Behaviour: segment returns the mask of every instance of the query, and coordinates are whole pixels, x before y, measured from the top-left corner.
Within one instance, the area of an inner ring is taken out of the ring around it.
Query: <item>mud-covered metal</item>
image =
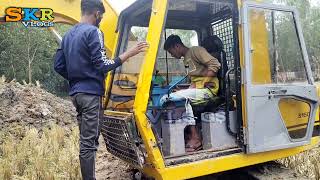
[[[102,121],[101,128],[101,132],[104,138],[106,145],[107,149],[110,153],[123,160],[135,166],[142,167],[145,161],[142,151],[139,148],[140,142],[138,138],[136,129],[135,124],[133,118],[133,114],[127,113],[122,115],[116,114],[109,114],[104,116]]]

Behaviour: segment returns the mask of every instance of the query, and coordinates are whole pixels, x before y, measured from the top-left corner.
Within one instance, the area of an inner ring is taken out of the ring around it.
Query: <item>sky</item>
[[[311,0],[311,4],[314,6],[320,6],[320,0]]]
[[[134,2],[136,0],[108,0],[118,13],[119,13],[124,9]]]
[[[113,5],[111,6],[115,7],[116,11],[119,13],[124,9],[135,1],[136,0],[107,0]],[[311,0],[311,4],[314,6],[320,6],[320,0]]]

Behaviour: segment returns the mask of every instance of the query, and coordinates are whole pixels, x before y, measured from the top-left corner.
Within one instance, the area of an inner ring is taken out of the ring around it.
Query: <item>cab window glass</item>
[[[260,9],[250,9],[249,16],[251,39],[252,78],[252,82],[255,84],[270,84],[303,83],[307,83],[307,75],[299,39],[293,14],[290,12],[276,11]]]
[[[186,75],[186,70],[182,59],[177,59],[173,57],[163,49],[165,41],[166,38],[173,34],[178,35],[181,39],[185,46],[190,47],[199,45],[198,40],[198,36],[196,31],[192,30],[170,29],[166,29],[166,32],[162,34],[162,38],[161,43],[159,50],[158,56],[155,67],[155,70],[158,76],[161,76],[165,81],[169,83],[173,83],[180,78],[181,78]],[[168,70],[168,81],[166,75]]]
[[[114,74],[113,83],[107,108],[112,110],[125,111],[131,112],[133,107],[140,71],[142,67],[144,59],[146,53],[142,52],[137,55],[132,57],[121,65]],[[127,38],[126,42],[123,44],[124,50],[128,50],[134,47],[137,43],[141,41],[145,41],[148,31],[147,27],[134,26],[129,29],[127,35],[126,33]]]
[[[130,58],[129,60],[122,64],[121,68],[121,72],[123,73],[134,74],[139,74],[142,66],[143,61],[145,56],[145,52],[141,53],[139,53],[139,54],[135,56]],[[146,41],[146,37],[148,32],[148,28],[147,27],[143,27],[133,26],[130,30],[128,36],[127,47],[126,49],[128,50],[134,47],[137,43],[142,41]]]

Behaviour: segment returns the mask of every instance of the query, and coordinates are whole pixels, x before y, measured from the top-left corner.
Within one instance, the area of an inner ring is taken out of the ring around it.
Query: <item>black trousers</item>
[[[79,93],[73,96],[72,95],[72,100],[77,112],[77,119],[79,127],[80,135],[80,150],[79,154],[80,162],[82,177],[85,180],[95,180],[95,162],[96,152],[99,144],[98,140],[100,132],[100,127],[99,122],[102,116],[103,112],[101,100],[101,96],[93,95],[83,93]]]

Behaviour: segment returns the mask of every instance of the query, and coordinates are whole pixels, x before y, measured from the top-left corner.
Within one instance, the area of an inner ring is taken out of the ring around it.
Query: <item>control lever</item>
[[[170,96],[169,97],[170,93],[174,87],[175,87],[180,83],[186,79],[189,75],[189,65],[185,65],[186,71],[186,76],[181,79],[170,87],[169,86],[168,93],[168,99]]]

